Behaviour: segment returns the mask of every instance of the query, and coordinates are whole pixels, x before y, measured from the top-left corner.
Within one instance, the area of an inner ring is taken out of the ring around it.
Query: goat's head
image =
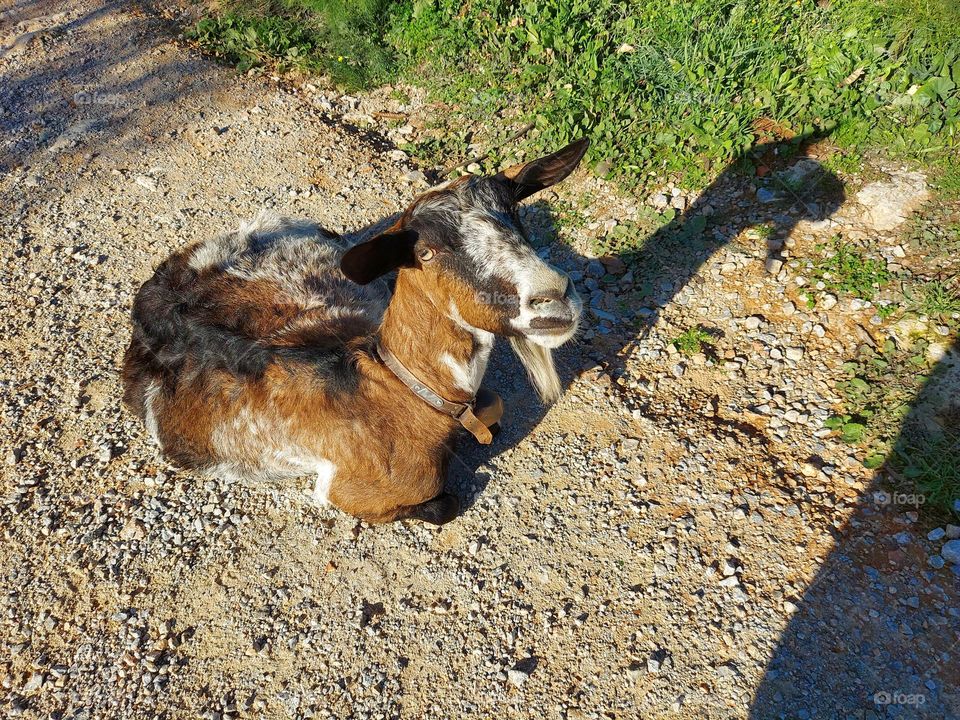
[[[507,169],[491,177],[467,176],[437,187],[415,200],[388,231],[350,249],[342,258],[341,269],[351,279],[363,285],[392,270],[399,269],[398,282],[412,282],[434,308],[468,330],[479,330],[508,337],[542,398],[552,402],[561,392],[550,351],[573,337],[580,321],[581,303],[568,276],[541,260],[527,241],[517,213],[518,203],[531,195],[564,179],[580,163],[589,143],[584,138],[551,155]]]

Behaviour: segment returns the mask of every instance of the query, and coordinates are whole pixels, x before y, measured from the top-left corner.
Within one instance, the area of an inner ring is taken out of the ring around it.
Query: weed
[[[390,21],[392,2],[386,0],[228,0],[224,6],[226,12],[221,16],[202,20],[187,34],[209,52],[243,70],[262,65],[275,65],[279,70],[293,69],[327,73],[335,83],[350,88],[370,87],[395,77],[394,54],[384,41],[384,32]]]
[[[754,228],[754,232],[757,238],[765,241],[773,237],[776,231],[775,227],[771,224],[767,223],[759,224]]]
[[[919,311],[932,318],[945,318],[960,313],[960,295],[945,284],[938,281],[932,281],[924,284],[922,291],[922,297],[919,307]]]
[[[895,315],[900,308],[900,304],[889,302],[877,306],[877,313],[882,320],[886,320]]]
[[[951,200],[960,199],[960,162],[955,158],[951,158],[946,161],[938,168],[939,172],[934,182],[942,199]]]
[[[696,326],[688,329],[676,337],[673,341],[674,345],[680,353],[688,357],[704,351],[705,347],[712,349],[715,343],[712,336],[701,326]]]
[[[785,10],[782,3],[711,0],[631,2],[627,0],[538,0],[530,2],[434,0],[402,7],[390,34],[405,74],[452,107],[445,120],[452,126],[484,126],[496,110],[523,108],[515,122],[532,121],[536,128],[524,141],[527,150],[552,148],[583,134],[592,137],[591,160],[627,184],[643,182],[650,172],[679,174],[690,184],[701,185],[711,179],[706,167],[718,168],[765,137],[757,128],[776,127],[781,138],[821,129],[849,148],[870,144],[892,145],[897,152],[930,155],[955,143],[960,127],[960,38],[948,29],[958,25],[960,10],[953,0],[919,3],[914,0],[844,0],[827,4],[804,0]]]
[[[863,167],[863,162],[861,156],[855,152],[850,152],[846,153],[837,151],[826,157],[821,160],[822,165],[825,170],[834,174],[847,177],[859,174]]]
[[[882,261],[866,257],[852,245],[842,242],[838,237],[833,239],[831,254],[813,265],[813,277],[824,285],[829,291],[848,293],[867,300],[872,300],[877,290],[890,279],[890,275]],[[826,251],[826,246],[820,245],[817,250]]]
[[[891,339],[876,349],[863,345],[855,357],[843,365],[848,378],[837,385],[842,401],[836,413],[825,422],[825,427],[836,430],[843,441],[862,448],[865,466],[872,469],[883,467],[907,489],[924,494],[930,509],[941,514],[950,512],[954,500],[960,497],[960,466],[955,462],[960,444],[960,424],[955,419],[931,423],[930,407],[938,407],[945,391],[938,383],[944,368],[933,368],[927,352],[930,343],[923,337],[899,348]]]

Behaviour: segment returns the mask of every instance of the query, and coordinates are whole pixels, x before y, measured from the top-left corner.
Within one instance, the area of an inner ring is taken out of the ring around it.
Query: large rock
[[[908,216],[929,198],[925,177],[922,173],[902,171],[892,174],[889,181],[870,183],[857,193],[856,199],[863,207],[862,223],[878,231],[887,231],[895,228],[905,221]]]

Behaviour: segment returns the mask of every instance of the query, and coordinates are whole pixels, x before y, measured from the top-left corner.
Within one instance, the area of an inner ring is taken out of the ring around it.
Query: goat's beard
[[[558,399],[562,391],[560,380],[556,371],[551,350],[534,343],[527,337],[510,337],[510,343],[515,353],[524,367],[531,382],[544,404],[551,404]]]

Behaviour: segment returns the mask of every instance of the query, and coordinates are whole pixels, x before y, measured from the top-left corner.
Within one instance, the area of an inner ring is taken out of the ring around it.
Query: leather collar
[[[436,410],[445,414],[456,420],[482,444],[486,445],[492,442],[492,434],[490,430],[474,413],[476,394],[467,402],[463,403],[447,400],[423,383],[400,362],[398,358],[389,351],[378,341],[374,349],[375,355],[397,378],[422,400]]]

